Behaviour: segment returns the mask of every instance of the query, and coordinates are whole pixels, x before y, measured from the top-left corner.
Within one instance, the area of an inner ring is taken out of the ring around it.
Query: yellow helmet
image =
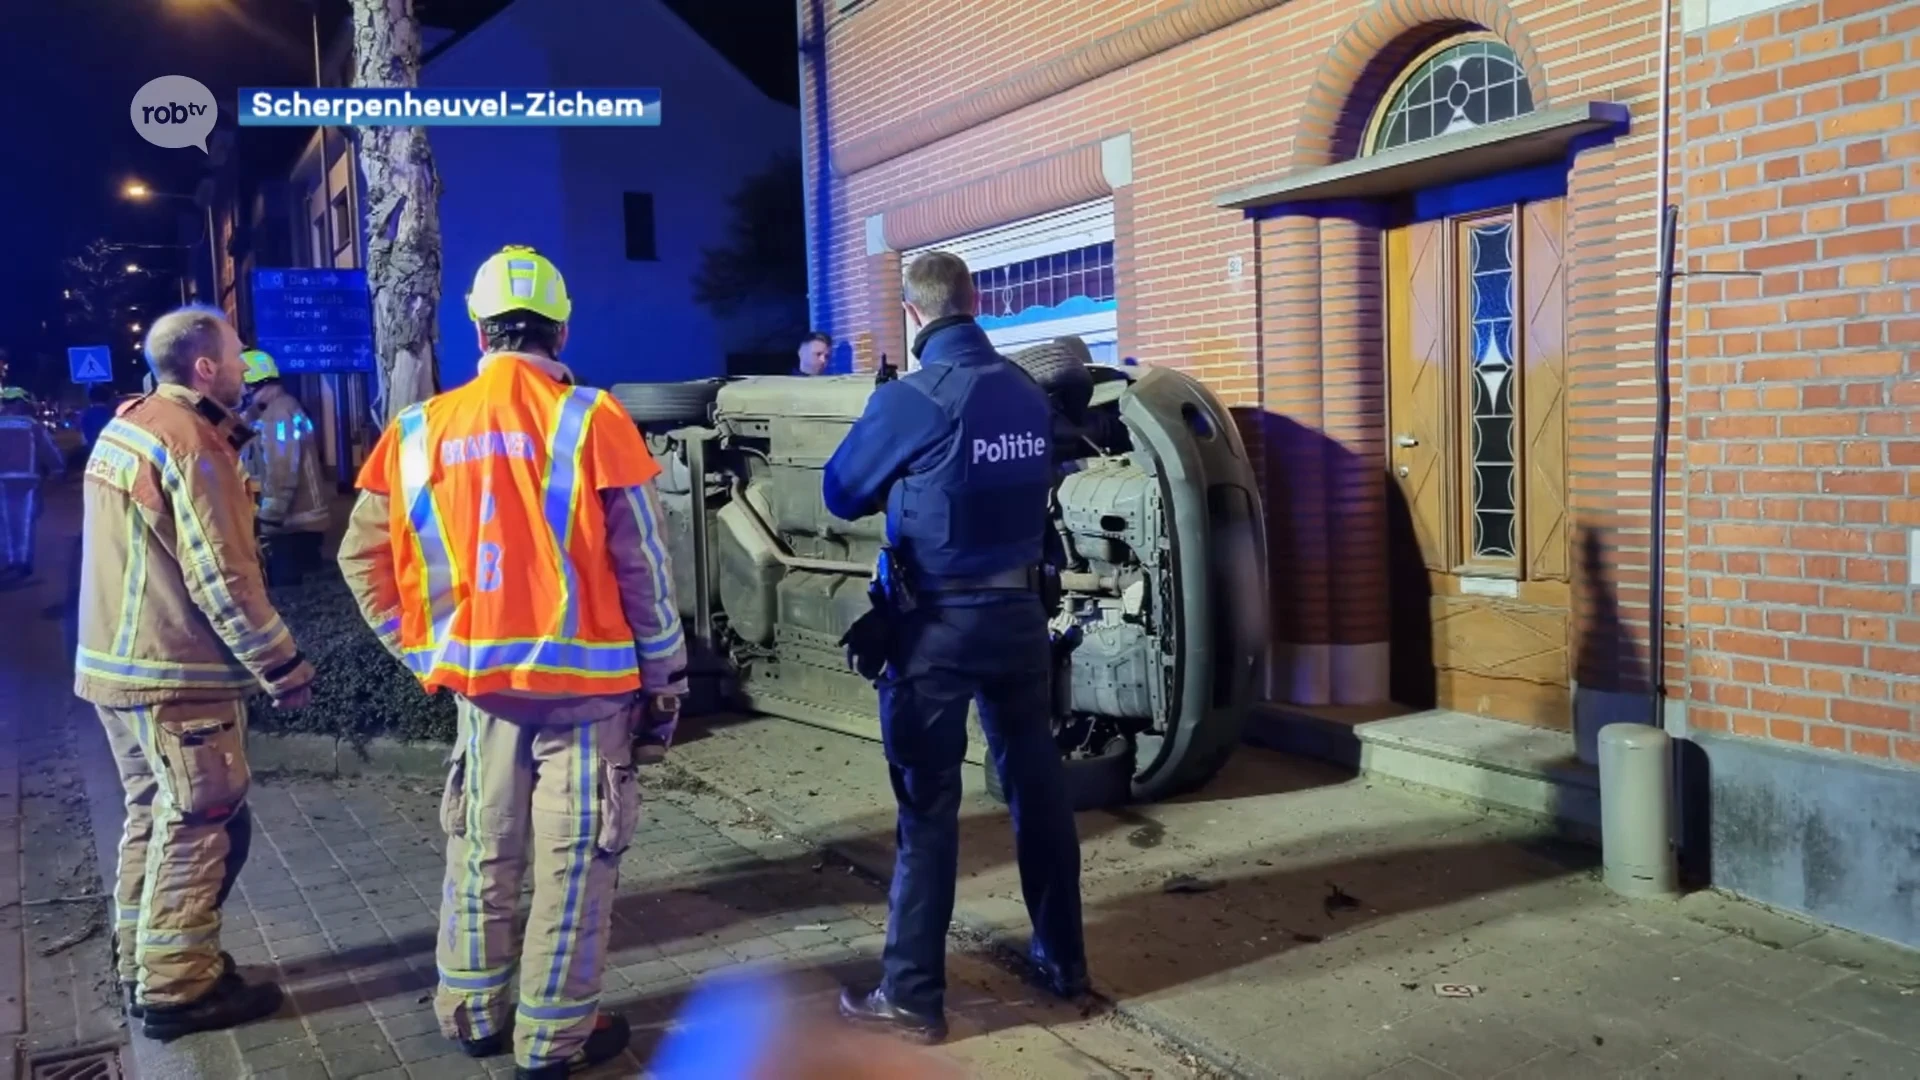
[[[257,349],[243,351],[242,358],[245,369],[244,380],[247,385],[254,385],[269,379],[276,379],[281,376],[276,362],[270,354]]]
[[[486,260],[477,272],[467,298],[469,314],[476,322],[515,311],[528,311],[564,325],[570,317],[571,305],[563,277],[550,261],[527,246],[509,245]]]

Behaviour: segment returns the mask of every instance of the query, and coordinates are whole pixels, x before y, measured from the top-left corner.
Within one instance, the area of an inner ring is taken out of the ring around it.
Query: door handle
[[[1402,448],[1411,448],[1419,445],[1419,441],[1416,437],[1406,434],[1402,434],[1396,437],[1396,445]]]
[[[1408,466],[1402,465],[1397,468],[1397,475],[1403,478],[1410,476],[1410,470]]]

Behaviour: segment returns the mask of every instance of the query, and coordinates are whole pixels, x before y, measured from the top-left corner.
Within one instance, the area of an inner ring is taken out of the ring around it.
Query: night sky
[[[0,100],[7,102],[5,168],[0,168],[0,239],[0,344],[19,359],[35,350],[73,345],[60,336],[59,263],[94,237],[133,243],[178,243],[198,234],[196,211],[174,199],[131,203],[118,192],[134,176],[158,190],[192,195],[207,160],[197,149],[160,149],[142,141],[129,120],[129,105],[136,90],[153,77],[186,74],[208,85],[229,109],[239,85],[309,85],[313,73],[307,0],[0,0]],[[797,96],[793,0],[665,0],[767,92],[792,104]],[[416,0],[423,21],[458,29],[502,6],[501,0]],[[292,156],[304,142],[304,130],[245,131],[244,154]],[[345,16],[347,0],[319,0],[324,28],[338,27]],[[136,256],[144,263],[185,259],[183,252],[152,251]]]

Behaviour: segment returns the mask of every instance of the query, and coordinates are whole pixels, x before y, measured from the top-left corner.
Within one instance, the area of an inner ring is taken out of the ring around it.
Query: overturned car
[[[1046,389],[1055,406],[1056,497],[1053,518],[1069,561],[1062,574],[1064,607],[1054,621],[1055,731],[1081,807],[1163,799],[1193,789],[1213,777],[1237,743],[1265,646],[1265,540],[1258,488],[1245,447],[1226,409],[1204,386],[1177,370],[1091,366],[1083,345],[1070,337],[1010,356]],[[767,376],[683,383],[617,385],[611,391],[640,426],[663,469],[659,484],[670,531],[676,591],[695,649],[696,698],[874,738],[879,733],[873,688],[849,669],[839,638],[867,608],[866,588],[884,535],[881,514],[849,522],[828,514],[822,499],[822,469],[872,393],[873,378]],[[983,757],[976,726],[969,758]]]

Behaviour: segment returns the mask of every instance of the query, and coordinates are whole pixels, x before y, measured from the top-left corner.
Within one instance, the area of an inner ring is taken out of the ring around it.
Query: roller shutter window
[[[980,323],[1003,354],[1062,336],[1079,336],[1088,346],[1096,363],[1117,364],[1117,304],[1115,284],[1113,202],[1107,198],[903,252],[902,270],[924,251],[943,250],[959,256],[969,265],[980,297]]]

